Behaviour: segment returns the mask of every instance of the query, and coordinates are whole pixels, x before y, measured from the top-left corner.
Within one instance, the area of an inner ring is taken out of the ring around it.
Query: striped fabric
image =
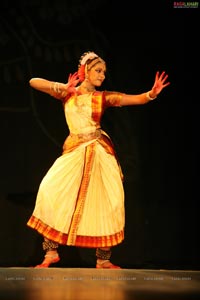
[[[89,248],[103,247],[107,247],[114,246],[122,242],[124,238],[124,230],[121,231],[115,234],[108,236],[77,236],[75,241],[74,246]],[[58,231],[45,224],[34,216],[33,217],[33,214],[29,220],[29,226],[33,228],[39,232],[41,234],[50,240],[52,240],[59,243],[60,244],[64,245],[68,245],[69,235]]]

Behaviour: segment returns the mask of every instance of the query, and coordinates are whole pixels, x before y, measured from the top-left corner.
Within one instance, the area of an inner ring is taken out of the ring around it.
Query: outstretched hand
[[[165,72],[164,70],[160,75],[159,71],[157,71],[155,77],[154,85],[153,86],[151,90],[151,94],[156,96],[161,92],[163,88],[167,87],[170,83],[171,82],[167,81],[168,76]]]
[[[76,91],[75,87],[76,87],[80,80],[79,80],[78,76],[78,72],[73,73],[75,74],[70,74],[68,78],[67,88],[67,92],[70,93],[75,93]]]

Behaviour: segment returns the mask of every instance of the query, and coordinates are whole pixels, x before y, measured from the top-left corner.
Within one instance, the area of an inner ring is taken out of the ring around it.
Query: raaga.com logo
[[[176,8],[198,8],[199,6],[199,2],[173,2],[173,7]]]

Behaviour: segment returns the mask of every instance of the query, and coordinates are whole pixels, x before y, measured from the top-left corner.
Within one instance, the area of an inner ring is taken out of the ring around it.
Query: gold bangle
[[[61,90],[59,88],[59,83],[57,82],[55,82],[53,86],[53,88],[54,92],[59,93],[61,93]]]
[[[153,100],[157,98],[157,96],[152,98],[150,95],[150,91],[149,90],[146,94],[147,99],[151,101],[152,100]]]

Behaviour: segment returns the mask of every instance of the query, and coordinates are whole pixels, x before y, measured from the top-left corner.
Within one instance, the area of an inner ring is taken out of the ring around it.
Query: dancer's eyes
[[[101,68],[98,68],[94,70],[98,73],[103,73],[105,75],[106,72],[107,71]]]

